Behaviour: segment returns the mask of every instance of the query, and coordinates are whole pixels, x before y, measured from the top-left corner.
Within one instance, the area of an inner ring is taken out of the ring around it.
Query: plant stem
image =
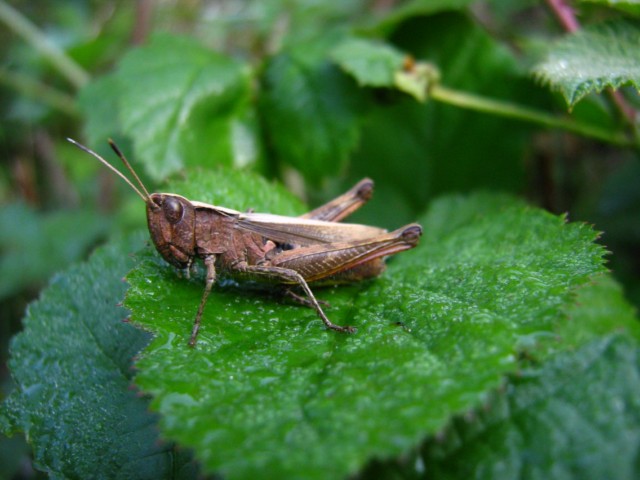
[[[569,5],[565,4],[563,0],[547,0],[546,4],[547,3],[566,31],[571,33],[577,31],[580,27],[575,16],[573,9]]]
[[[24,95],[35,99],[70,116],[77,116],[78,112],[74,105],[74,100],[70,95],[48,86],[30,77],[8,71],[4,69],[0,69],[0,82],[5,84]]]
[[[35,49],[57,69],[77,89],[83,86],[89,79],[89,75],[78,64],[51,42],[38,28],[19,12],[5,2],[0,0],[0,20],[4,22],[7,26],[20,36]]]
[[[566,119],[562,119],[541,111],[504,101],[486,98],[464,92],[457,91],[440,85],[434,85],[431,90],[430,97],[441,102],[464,108],[539,124],[551,128],[557,128],[584,136],[593,138],[619,146],[635,146],[634,142],[622,134]]]

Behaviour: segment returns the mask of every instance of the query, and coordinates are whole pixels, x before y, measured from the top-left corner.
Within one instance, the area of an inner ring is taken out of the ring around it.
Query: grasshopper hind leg
[[[202,316],[207,299],[216,280],[215,262],[216,258],[215,255],[207,255],[204,260],[205,266],[207,270],[205,288],[194,322],[189,342],[189,346],[193,348],[196,345],[198,333],[200,328]]]
[[[372,197],[373,193],[374,184],[372,180],[368,178],[364,178],[345,193],[329,202],[301,216],[301,218],[305,218],[325,221],[338,222],[350,215],[366,203]]]
[[[235,266],[237,272],[257,280],[270,281],[275,283],[299,286],[305,293],[307,298],[302,300],[305,304],[314,309],[325,325],[329,329],[345,333],[355,333],[357,329],[351,326],[343,326],[335,324],[328,319],[321,306],[302,275],[294,270],[280,267],[257,265],[248,265],[244,262]]]
[[[282,294],[297,303],[304,306],[311,308],[315,308],[312,301],[308,298],[295,292],[292,287],[286,287],[282,290]],[[320,299],[316,299],[317,303],[326,308],[330,307],[329,302]]]

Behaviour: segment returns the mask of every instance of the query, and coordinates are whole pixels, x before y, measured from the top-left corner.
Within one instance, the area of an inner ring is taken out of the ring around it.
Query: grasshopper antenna
[[[122,173],[98,154],[92,150],[76,141],[70,138],[67,138],[68,141],[87,153],[93,156],[121,178],[147,203],[152,203],[150,195],[142,182],[123,154],[115,144],[112,139],[109,139],[110,146],[123,162],[134,177],[143,192],[139,189]]]

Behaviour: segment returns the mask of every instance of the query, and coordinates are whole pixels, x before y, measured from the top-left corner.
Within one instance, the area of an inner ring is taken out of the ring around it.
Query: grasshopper
[[[195,347],[205,306],[218,272],[236,279],[268,282],[286,286],[286,292],[299,302],[314,309],[327,328],[340,332],[355,333],[355,327],[336,325],[329,320],[310,288],[309,283],[326,285],[354,282],[378,276],[385,270],[384,257],[415,247],[422,233],[422,227],[415,222],[391,232],[377,227],[339,222],[371,199],[374,183],[366,177],[341,196],[299,217],[238,211],[188,199],[173,193],[149,193],[131,165],[113,141],[109,138],[109,144],[136,181],[138,187],[116,168],[95,152],[72,139],[67,140],[98,160],[124,180],[145,201],[148,227],[153,244],[165,261],[188,274],[196,258],[202,259],[206,270],[205,288],[195,318],[189,342],[190,347]],[[301,297],[290,289],[297,287],[306,295]]]

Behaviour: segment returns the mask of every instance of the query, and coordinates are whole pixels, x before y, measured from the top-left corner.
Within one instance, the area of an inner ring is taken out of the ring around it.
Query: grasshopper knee
[[[403,228],[401,232],[401,236],[404,242],[413,246],[417,245],[420,238],[422,234],[422,228],[418,223],[414,223],[408,225]]]
[[[366,179],[361,180],[357,186],[356,196],[364,201],[370,200],[373,195],[374,184],[372,180],[368,178],[364,178]]]

